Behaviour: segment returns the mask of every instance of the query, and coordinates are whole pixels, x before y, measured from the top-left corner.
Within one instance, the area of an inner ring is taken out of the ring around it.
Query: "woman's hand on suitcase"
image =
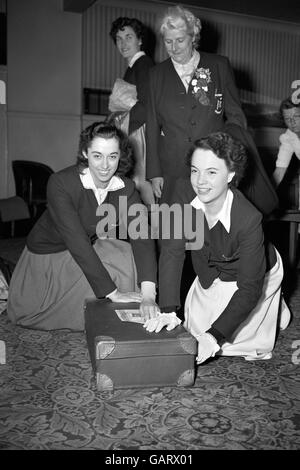
[[[136,302],[140,303],[142,301],[142,297],[141,293],[135,292],[126,292],[124,293],[117,290],[112,293],[109,297],[112,302],[119,302],[123,303]]]
[[[160,308],[152,298],[143,298],[140,305],[140,312],[142,315],[144,319],[144,321],[148,321],[150,319],[156,318],[160,312]]]
[[[164,326],[169,331],[173,329],[178,326],[181,322],[181,320],[177,317],[175,312],[170,312],[172,313],[159,313],[159,314],[156,318],[152,318],[146,321],[143,326],[146,330],[150,332],[154,332],[158,333]]]
[[[159,307],[155,301],[156,297],[156,284],[151,281],[141,281],[141,288],[142,300],[140,306],[140,312],[142,315],[145,322],[149,319],[157,317],[160,311]]]
[[[198,353],[196,359],[197,364],[200,364],[204,362],[209,358],[214,357],[216,353],[220,350],[220,346],[218,344],[216,339],[209,333],[204,333],[200,335],[196,335],[196,338],[198,342]]]

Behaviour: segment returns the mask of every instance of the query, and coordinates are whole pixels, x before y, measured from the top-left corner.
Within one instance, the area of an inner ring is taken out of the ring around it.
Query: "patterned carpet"
[[[173,387],[123,390],[101,393],[97,391],[93,376],[84,333],[73,333],[66,331],[40,332],[13,326],[8,320],[5,311],[0,317],[0,338],[5,340],[7,348],[7,363],[0,366],[0,450],[71,450],[75,449],[138,450],[200,450],[204,449],[241,450],[295,450],[300,448],[300,271],[296,288],[289,302],[294,316],[289,328],[279,334],[272,360],[248,363],[242,359],[221,357],[198,367],[195,385],[191,388],[179,388]]]

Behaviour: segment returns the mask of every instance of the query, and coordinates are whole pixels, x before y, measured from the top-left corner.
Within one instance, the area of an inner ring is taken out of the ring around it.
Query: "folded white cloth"
[[[161,331],[162,328],[166,326],[166,329],[169,331],[180,325],[181,321],[178,317],[177,317],[175,312],[170,312],[172,313],[159,313],[157,317],[146,320],[146,321],[143,326],[147,331],[152,332],[157,332]]]
[[[124,111],[128,111],[135,105],[137,101],[137,97],[136,86],[129,83],[123,80],[124,79],[117,78],[114,84],[111,95],[109,97],[109,103],[108,107],[111,112]]]

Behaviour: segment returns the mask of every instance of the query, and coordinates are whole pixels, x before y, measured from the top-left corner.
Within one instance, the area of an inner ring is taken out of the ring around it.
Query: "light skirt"
[[[155,203],[155,199],[151,183],[146,180],[146,168],[145,157],[146,153],[145,132],[145,125],[144,125],[134,131],[129,135],[129,139],[131,144],[133,148],[135,159],[135,163],[133,179],[140,194],[142,200],[147,206]]]
[[[267,273],[265,277],[261,296],[256,306],[245,321],[238,328],[230,342],[225,342],[220,351],[216,354],[227,356],[242,356],[247,360],[270,359],[272,356],[272,351],[274,347],[278,320],[282,329],[289,323],[290,316],[290,312],[281,295],[281,284],[283,277],[283,269],[281,257],[276,250],[277,261],[273,268]],[[238,289],[236,282],[225,282],[217,278],[208,289],[203,289],[197,277],[194,281],[188,293],[185,303],[185,318],[184,327],[195,336],[208,330],[225,309],[234,293]]]
[[[134,156],[135,162],[134,169],[134,173],[132,177],[140,194],[142,200],[144,204],[148,206],[155,203],[154,192],[153,194],[152,186],[150,182],[146,180],[146,153],[145,130],[145,124],[144,124],[136,130],[131,133],[128,137],[133,149]],[[115,117],[115,125],[128,135],[129,122],[130,112],[127,112]]]
[[[13,323],[29,328],[45,330],[61,329],[65,328],[80,331],[84,330],[84,303],[86,298],[96,298],[86,278],[81,269],[67,250],[62,252],[49,254],[34,254],[25,248],[13,273],[9,288],[9,294],[7,310],[8,316]],[[116,285],[121,292],[138,291],[136,268],[130,244],[124,241],[112,239],[96,240],[94,249]]]

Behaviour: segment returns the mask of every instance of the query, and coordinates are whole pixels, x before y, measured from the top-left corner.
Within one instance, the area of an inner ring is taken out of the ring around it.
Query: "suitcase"
[[[85,304],[85,328],[89,352],[98,390],[103,391],[126,388],[162,386],[193,386],[195,378],[195,358],[197,350],[195,338],[181,325],[170,331],[164,328],[158,333],[151,333],[145,330],[142,324],[129,322],[120,320],[115,309],[138,309],[138,304],[133,303],[127,304],[113,303],[108,300],[100,300],[87,300]]]

